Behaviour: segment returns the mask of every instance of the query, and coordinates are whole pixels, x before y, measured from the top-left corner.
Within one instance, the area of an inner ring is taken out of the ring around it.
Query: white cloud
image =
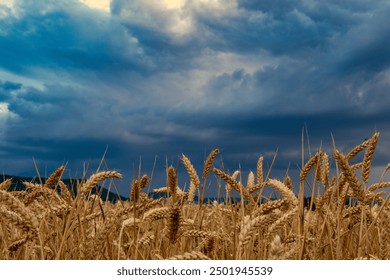
[[[0,0],[0,5],[3,5],[9,8],[12,8],[14,4],[14,0]]]
[[[110,12],[110,0],[79,0],[86,5],[91,8],[102,10],[106,12]]]
[[[163,5],[168,9],[179,9],[183,7],[186,2],[185,0],[162,0]]]
[[[7,129],[7,123],[10,119],[14,119],[18,117],[16,114],[10,111],[9,110],[9,104],[5,102],[0,102],[0,136],[2,139]]]
[[[2,18],[7,18],[8,15],[12,13],[15,13],[14,4],[14,0],[0,0],[0,20],[4,19]],[[5,34],[3,30],[1,30],[2,28],[0,30],[0,35],[4,35]]]
[[[2,119],[6,117],[9,113],[8,106],[8,104],[4,102],[0,102],[0,118]]]
[[[217,0],[193,0],[189,1],[181,0],[135,0],[131,1],[113,0],[112,3],[114,13],[118,13],[123,21],[138,25],[147,27],[167,34],[174,38],[191,34],[197,31],[196,16],[202,16],[222,19],[225,17],[231,17],[239,14],[236,0],[225,1]]]
[[[188,13],[185,8],[185,1],[167,1],[153,0],[131,1],[113,0],[113,12],[120,15],[120,18],[125,22],[137,25],[142,26],[168,34],[173,37],[188,34],[194,30],[194,27],[191,13]]]

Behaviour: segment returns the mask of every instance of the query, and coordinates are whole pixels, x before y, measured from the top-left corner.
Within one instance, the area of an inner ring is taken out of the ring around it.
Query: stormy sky
[[[390,2],[386,0],[335,1],[223,0],[114,0],[110,1],[44,0],[0,0],[0,169],[3,174],[27,176],[36,175],[34,161],[42,176],[48,175],[62,164],[67,164],[66,176],[79,177],[86,168],[90,172],[96,171],[105,152],[103,168],[118,170],[126,176],[115,183],[122,194],[127,194],[129,184],[141,168],[141,174],[154,172],[152,187],[161,187],[165,182],[165,168],[171,164],[178,168],[180,185],[188,187],[189,178],[178,158],[183,153],[189,157],[200,175],[206,155],[215,147],[222,151],[215,164],[230,173],[237,169],[255,171],[258,157],[265,156],[265,172],[278,152],[271,176],[282,180],[288,168],[291,177],[296,179],[301,165],[302,129],[306,127],[312,155],[321,147],[332,155],[332,134],[339,150],[345,152],[369,138],[376,131],[381,132],[374,160],[373,176],[378,176],[390,160],[390,62]],[[309,157],[306,138],[305,159]]]

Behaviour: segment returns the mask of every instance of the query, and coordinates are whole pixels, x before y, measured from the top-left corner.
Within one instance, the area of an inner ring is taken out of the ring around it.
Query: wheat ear
[[[183,232],[181,236],[186,237],[195,237],[208,238],[212,238],[216,236],[215,232],[210,232],[199,230],[188,230],[184,232]]]
[[[379,189],[384,188],[390,187],[390,182],[383,182],[379,183],[375,183],[369,186],[366,191],[369,192],[371,192]]]
[[[19,213],[14,212],[7,209],[3,206],[0,206],[0,213],[1,215],[0,220],[4,220],[4,222],[12,223],[13,224],[21,229],[26,232],[31,232],[34,237],[38,234],[37,226],[38,226],[37,222],[31,219],[31,218],[27,219]]]
[[[251,170],[248,175],[247,182],[247,184],[246,189],[247,189],[249,193],[251,193],[250,189],[251,190],[255,188],[255,176],[253,172]]]
[[[2,190],[0,190],[0,202],[5,206],[6,206],[12,211],[20,215],[22,219],[26,220],[24,222],[29,224],[32,229],[36,228],[38,227],[38,223],[37,219],[33,216],[31,211],[20,201],[7,192]]]
[[[361,151],[365,148],[370,144],[371,139],[367,140],[365,140],[365,141],[354,148],[346,154],[346,158],[347,160],[351,160],[354,157]]]
[[[149,175],[144,174],[139,181],[139,186],[140,190],[144,189],[149,182],[150,180],[148,176]]]
[[[269,179],[268,182],[269,186],[270,185],[279,192],[294,206],[298,204],[298,200],[297,198],[291,190],[282,182],[275,179]]]
[[[237,170],[232,174],[231,179],[233,179],[233,181],[236,181],[237,178],[240,173],[240,172],[241,171]],[[228,194],[231,190],[231,185],[230,187],[229,183],[226,183],[225,189],[226,187],[226,191]]]
[[[182,220],[182,213],[181,209],[179,205],[174,205],[170,207],[168,215],[168,221],[167,225],[168,229],[168,236],[169,240],[171,243],[175,243],[179,235],[179,232]]]
[[[233,188],[242,195],[243,199],[244,198],[253,205],[254,204],[254,200],[252,196],[249,193],[243,186],[243,185],[235,181],[232,177],[220,170],[214,167],[213,172],[226,182],[229,186]]]
[[[272,241],[270,245],[269,255],[269,259],[272,260],[279,260],[283,254],[285,250],[284,246],[279,235],[276,235]]]
[[[32,234],[27,234],[27,235],[21,238],[14,241],[8,246],[8,250],[11,251],[17,251],[18,249],[19,248],[25,244],[34,237],[30,235]]]
[[[341,153],[337,150],[336,151],[335,149],[334,156],[340,167],[340,168],[343,172],[346,179],[349,183],[353,190],[357,198],[360,202],[364,202],[365,201],[365,197],[364,192],[359,181],[358,180],[356,175],[351,168],[346,158],[346,156]]]
[[[270,214],[258,216],[251,219],[243,220],[241,224],[241,228],[239,236],[239,248],[241,248],[247,244],[248,244],[251,238],[252,233],[253,233],[259,228],[265,228],[269,225],[275,222],[280,216],[279,214],[273,213],[271,212]]]
[[[7,191],[11,185],[12,183],[12,179],[7,179],[1,183],[0,186],[0,190],[2,190]]]
[[[283,181],[283,185],[284,183],[285,185],[288,189],[293,190],[293,186],[292,181],[289,175],[286,175]]]
[[[197,173],[191,162],[188,157],[186,157],[183,153],[182,157],[182,161],[190,177],[190,186],[188,196],[188,202],[191,203],[194,201],[194,197],[196,189],[199,187],[200,181]]]
[[[44,188],[46,188],[50,189],[54,187],[55,186],[62,175],[65,169],[65,166],[62,165],[55,171],[51,174],[47,180],[44,185]]]
[[[203,172],[203,179],[205,179],[209,174],[211,170],[212,165],[215,158],[219,153],[220,152],[219,149],[214,149],[208,156],[205,162]]]
[[[69,204],[72,202],[73,197],[70,191],[64,182],[60,180],[58,184],[59,184],[61,191],[61,195],[65,201]]]
[[[259,158],[257,164],[257,169],[256,167],[257,173],[257,184],[259,184],[259,185],[263,183],[263,165],[264,157],[262,156],[260,157]]]
[[[313,157],[312,156],[309,160],[305,165],[301,171],[300,174],[300,180],[301,182],[304,181],[312,167],[320,162],[319,161],[319,160],[322,155],[323,152],[322,151],[318,151]]]
[[[187,252],[181,255],[176,255],[169,258],[169,260],[209,260],[211,259],[202,253],[198,251],[193,251],[191,252]]]
[[[327,154],[325,153],[323,153],[322,158],[322,166],[323,166],[321,174],[321,180],[326,190],[327,189],[329,188],[329,179],[330,173],[329,158]]]
[[[99,172],[94,174],[90,176],[88,180],[83,184],[81,189],[81,193],[85,195],[85,194],[89,193],[96,184],[101,181],[107,179],[111,178],[115,178],[119,179],[122,178],[122,174],[118,173],[120,172],[112,171],[102,171],[104,172]]]
[[[167,218],[170,212],[169,207],[158,207],[160,208],[156,208],[152,209],[145,213],[144,217],[144,220],[158,220],[163,218]]]
[[[130,200],[133,202],[138,202],[140,193],[140,184],[138,180],[136,179],[132,181],[130,195]]]
[[[379,132],[376,132],[370,140],[366,151],[364,155],[362,170],[362,182],[363,180],[364,184],[367,184],[369,178],[371,166],[371,164],[373,156],[377,143],[379,135]]]
[[[292,220],[292,218],[296,213],[298,210],[298,206],[297,206],[286,213],[271,225],[268,229],[267,235],[270,236],[278,230],[282,228],[285,224]]]
[[[390,221],[389,208],[385,208],[387,209],[383,211],[381,218],[380,216],[380,222],[381,226],[380,231],[380,243],[379,254],[382,260],[389,260],[390,258]]]
[[[177,176],[174,167],[170,166],[167,171],[168,175],[168,189],[171,196],[175,199],[175,198],[177,191]]]
[[[255,217],[261,215],[267,214],[272,211],[276,209],[280,208],[286,204],[287,203],[287,199],[278,199],[276,200],[271,200],[264,203],[260,205],[260,207],[254,211],[253,211],[251,215]]]

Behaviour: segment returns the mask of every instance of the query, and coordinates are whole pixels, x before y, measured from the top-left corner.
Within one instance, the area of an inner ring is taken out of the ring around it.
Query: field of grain
[[[8,190],[12,182],[8,180],[0,184],[0,259],[18,260],[41,259],[60,259],[69,260],[92,259],[112,260],[119,259],[172,259],[177,260],[210,259],[214,260],[233,259],[296,259],[311,260],[390,259],[390,216],[389,197],[385,190],[390,184],[382,180],[390,166],[385,167],[382,176],[377,183],[368,184],[373,156],[378,141],[379,133],[375,133],[371,138],[356,146],[347,153],[341,153],[335,146],[331,155],[321,150],[302,164],[299,182],[293,182],[287,174],[285,178],[274,179],[263,171],[263,157],[259,158],[255,173],[250,172],[243,181],[238,170],[232,174],[213,167],[213,162],[219,153],[218,149],[212,151],[205,161],[202,174],[195,170],[189,158],[182,154],[181,160],[188,173],[189,183],[188,192],[178,185],[176,170],[171,166],[167,167],[167,185],[153,191],[165,194],[159,199],[149,197],[144,190],[151,187],[149,176],[145,174],[131,183],[130,200],[111,203],[91,194],[91,190],[104,180],[120,179],[122,175],[115,171],[96,172],[87,179],[77,183],[77,195],[71,193],[61,179],[65,167],[61,166],[42,184],[25,183],[26,191],[19,192]],[[217,187],[226,189],[225,202],[201,203],[193,200],[197,195],[202,199],[210,176],[216,176],[221,184]],[[279,195],[274,200],[262,195],[264,190],[270,188]],[[304,190],[310,188],[312,195],[309,205],[304,200]],[[352,164],[359,154],[363,160]],[[239,202],[231,200],[232,196],[241,198]]]

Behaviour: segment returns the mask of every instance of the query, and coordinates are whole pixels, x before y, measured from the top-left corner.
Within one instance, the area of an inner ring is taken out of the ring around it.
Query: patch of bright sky
[[[0,102],[0,135],[1,137],[6,129],[6,126],[8,119],[17,118],[18,116],[14,113],[10,111],[9,110],[9,104],[5,102]]]
[[[3,6],[7,7],[7,8],[11,9],[12,12],[13,10],[13,8],[14,0],[0,0],[0,5]],[[0,10],[0,19],[7,16],[7,12],[3,10]],[[1,31],[0,29],[0,33],[1,35]]]
[[[13,6],[14,0],[0,0],[0,5],[3,5],[9,7],[7,8],[12,8]]]
[[[9,112],[8,107],[8,103],[2,102],[0,102],[0,118],[4,117],[3,116],[8,114]]]
[[[238,70],[243,70],[247,74],[252,75],[257,71],[262,69],[267,66],[275,66],[280,63],[278,60],[268,56],[266,53],[253,55],[241,55],[229,52],[222,52],[211,51],[203,53],[203,56],[195,60],[195,67],[191,72],[191,81],[196,82],[192,86],[197,88],[196,92],[192,93],[196,96],[203,96],[203,91],[199,88],[203,86],[210,80],[210,78],[225,74],[230,74]]]
[[[80,2],[81,2],[88,6],[88,7],[102,10],[106,12],[110,12],[110,0],[80,0]]]
[[[110,11],[110,0],[79,0],[83,3],[89,7],[99,9],[108,12]],[[161,3],[168,9],[178,9],[182,7],[186,1],[182,0],[162,0]],[[5,1],[7,0],[2,0]]]
[[[8,117],[9,116],[8,103],[0,102],[0,138],[3,134],[5,129],[5,124],[6,120]]]
[[[110,4],[111,0],[78,0],[81,2],[88,6],[88,7],[102,10],[108,12],[110,11]],[[161,3],[168,9],[179,9],[183,7],[185,3],[185,0],[161,0]],[[3,5],[9,7],[7,8],[12,8],[14,3],[14,0],[0,0],[0,5]]]
[[[144,4],[152,7],[171,11],[175,14],[172,15],[172,25],[168,28],[170,32],[176,35],[184,35],[192,30],[192,26],[191,22],[189,18],[182,18],[178,13],[185,4],[185,0],[145,0]],[[94,9],[98,9],[104,11],[108,13],[110,12],[110,0],[78,0],[82,3],[89,7]]]
[[[178,9],[182,8],[185,3],[185,1],[183,0],[162,0],[163,5],[168,9]]]
[[[190,16],[185,16],[182,14],[182,10],[188,0],[143,0],[145,5],[150,7],[153,9],[161,9],[166,10],[172,12],[171,17],[171,24],[167,27],[169,32],[177,36],[181,36],[192,32],[194,28],[193,23]],[[201,9],[211,9],[215,15],[223,16],[224,14],[229,13],[235,10],[236,4],[234,0],[230,0],[226,2],[219,0],[191,0],[189,3]],[[78,0],[91,8],[97,9],[110,13],[110,4],[111,0]]]
[[[193,0],[189,1],[185,0],[148,0],[148,4],[155,7],[158,6],[164,9],[172,12],[171,17],[171,24],[167,30],[175,35],[181,36],[192,32],[195,27],[191,17],[191,14],[184,11],[183,12],[183,8],[187,2],[194,10],[207,11],[214,16],[223,16],[228,14],[235,13],[236,9],[236,4],[235,0],[221,1],[223,0]]]

